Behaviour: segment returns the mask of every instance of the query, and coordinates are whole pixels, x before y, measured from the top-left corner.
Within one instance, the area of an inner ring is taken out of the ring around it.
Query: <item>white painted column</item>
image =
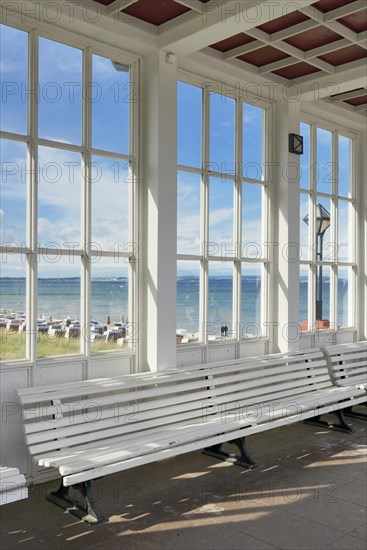
[[[271,350],[283,352],[299,349],[299,255],[300,231],[299,215],[300,159],[299,155],[289,153],[288,139],[289,133],[299,134],[300,112],[300,103],[282,99],[276,103],[274,118],[274,153],[275,173],[273,195],[273,215],[278,238],[278,249],[275,255],[273,299],[274,322],[277,328],[273,333],[277,336]]]
[[[177,164],[176,127],[177,66],[175,57],[165,52],[154,52],[144,59],[142,70],[142,118],[141,122],[142,136],[142,172],[139,185],[143,201],[141,232],[141,248],[142,273],[139,291],[140,313],[139,339],[141,364],[137,365],[137,369],[148,368],[153,371],[176,367],[176,284],[177,196],[176,171]]]
[[[365,127],[361,132],[356,154],[356,184],[357,188],[356,192],[357,200],[357,229],[359,237],[357,251],[357,323],[357,340],[365,340],[367,337],[367,161],[365,153],[365,146],[367,138],[367,131]]]

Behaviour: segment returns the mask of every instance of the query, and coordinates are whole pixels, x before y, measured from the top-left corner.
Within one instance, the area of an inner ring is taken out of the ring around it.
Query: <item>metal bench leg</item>
[[[243,467],[250,468],[254,468],[259,465],[252,459],[247,450],[245,442],[245,437],[239,438],[230,441],[227,443],[237,446],[240,452],[240,455],[236,455],[232,453],[222,450],[222,444],[213,445],[213,446],[203,449],[202,453]]]
[[[47,497],[48,500],[72,514],[92,525],[106,521],[106,518],[96,510],[92,494],[91,485],[91,481],[76,484],[72,486],[74,490],[78,490],[82,497],[82,504],[78,503],[75,499],[70,497],[69,492],[70,487],[65,487],[61,479],[61,484],[58,490],[50,493]]]
[[[304,423],[320,427],[324,427],[345,433],[353,433],[354,431],[351,426],[347,423],[342,410],[336,410],[329,413],[337,416],[339,420],[339,424],[335,424],[321,419],[321,415],[316,416],[310,419],[304,420]]]
[[[349,417],[356,418],[362,420],[367,420],[367,414],[360,412],[353,411],[353,407],[352,406],[345,409],[344,410],[344,415]],[[361,405],[367,407],[367,401],[366,403],[362,403]]]

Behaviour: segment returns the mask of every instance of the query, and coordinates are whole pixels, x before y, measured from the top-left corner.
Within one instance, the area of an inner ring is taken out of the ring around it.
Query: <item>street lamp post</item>
[[[316,320],[323,320],[322,305],[322,270],[323,248],[323,238],[326,231],[329,227],[331,222],[330,219],[330,213],[319,203],[316,207],[316,234],[317,238],[316,245],[316,259],[319,260],[318,271],[318,275],[316,281]],[[302,220],[308,225],[309,223],[309,216],[307,214]]]

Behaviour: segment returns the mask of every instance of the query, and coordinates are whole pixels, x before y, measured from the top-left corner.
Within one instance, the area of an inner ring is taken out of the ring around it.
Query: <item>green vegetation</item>
[[[38,357],[58,356],[76,354],[80,353],[80,340],[77,338],[67,339],[63,337],[52,337],[47,334],[39,333],[37,341],[37,353]],[[2,328],[0,330],[0,360],[14,360],[25,359],[26,352],[25,348],[26,334],[23,332],[9,332]],[[98,340],[92,343],[92,352],[102,352],[110,350],[121,350],[128,349],[128,345],[118,346],[115,342],[111,341],[106,343],[105,340]]]

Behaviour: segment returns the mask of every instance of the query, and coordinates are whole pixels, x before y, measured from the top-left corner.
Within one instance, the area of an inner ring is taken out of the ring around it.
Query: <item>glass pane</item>
[[[38,319],[37,323],[38,337],[37,355],[40,357],[47,356],[63,355],[80,353],[80,336],[82,329],[80,325],[80,308],[81,292],[80,269],[80,258],[73,255],[69,256],[61,256],[55,248],[55,254],[45,253],[39,257],[38,270]]]
[[[202,162],[201,153],[202,99],[202,89],[182,82],[178,82],[177,95],[178,110],[177,113],[178,152],[177,159],[178,164],[196,167],[201,167]]]
[[[263,332],[263,328],[261,324],[261,309],[262,295],[261,291],[262,285],[262,264],[243,263],[242,266],[241,289],[241,319],[240,323],[241,329],[241,336],[260,336]]]
[[[255,258],[262,258],[265,254],[264,245],[262,235],[262,186],[258,185],[244,183],[242,189],[243,189],[242,204],[242,245],[241,256],[254,259]]]
[[[235,101],[228,97],[213,93],[210,93],[210,170],[225,173],[234,174],[235,158]]]
[[[25,144],[13,141],[2,139],[0,143],[1,173],[0,229],[1,241],[3,245],[23,246],[26,242],[26,213],[27,187],[26,183],[27,179],[27,148]]]
[[[208,311],[208,323],[206,328],[208,340],[222,340],[234,336],[232,321],[233,317],[233,265],[224,265],[220,262],[212,262],[209,267]]]
[[[242,152],[243,156],[243,167],[242,172],[244,178],[264,180],[264,172],[263,128],[263,124],[265,112],[264,109],[245,103],[243,105],[243,148]]]
[[[44,38],[39,38],[39,134],[42,138],[76,144],[81,144],[82,134],[82,54],[81,50]]]
[[[91,305],[91,331],[90,336],[92,344],[92,351],[96,352],[114,349],[127,349],[137,339],[138,335],[136,328],[129,318],[129,295],[128,262],[126,258],[117,258],[96,257],[92,262]]]
[[[316,204],[315,224],[316,235],[315,237],[316,241],[317,259],[325,261],[335,261],[337,257],[337,244],[333,240],[333,228],[331,216],[331,200],[317,196],[316,198],[317,206]]]
[[[301,122],[300,127],[300,133],[303,137],[303,155],[300,156],[300,185],[302,188],[309,189],[310,185],[310,125],[305,123]]]
[[[28,33],[4,25],[0,25],[1,76],[1,91],[0,120],[1,130],[26,135],[27,133],[27,115],[28,83]]]
[[[338,192],[339,196],[348,197],[352,197],[351,188],[351,164],[350,160],[351,148],[351,141],[348,137],[340,136],[338,138]]]
[[[300,258],[303,260],[309,259],[309,196],[301,192],[300,197]]]
[[[350,203],[342,201],[338,201],[338,257],[339,261],[353,261],[353,255],[354,251],[353,246],[355,242],[355,237],[353,233],[352,219],[353,205]]]
[[[309,278],[309,267],[300,265],[300,312],[299,316],[300,330],[304,331],[309,329],[308,324],[308,300]]]
[[[353,325],[353,313],[349,307],[349,303],[352,303],[349,301],[351,290],[351,280],[352,272],[351,268],[338,268],[338,304],[337,321],[338,327],[345,327]]]
[[[199,331],[200,316],[199,312],[200,280],[200,266],[199,262],[189,262],[179,261],[177,267],[177,297],[176,320],[176,343],[182,343],[198,341],[200,336]]]
[[[25,358],[26,328],[26,261],[25,256],[17,254],[12,254],[2,253],[1,258],[0,297],[0,360],[12,360]]]
[[[329,266],[317,266],[316,289],[316,329],[329,328],[330,324],[330,299],[331,271]],[[322,278],[322,286],[320,290],[320,281]]]
[[[230,180],[223,180],[216,178],[210,178],[209,189],[209,233],[208,254],[212,256],[219,256],[223,258],[232,257],[236,254],[234,238],[233,237],[233,198],[234,182]]]
[[[81,248],[81,157],[79,153],[44,147],[39,147],[39,160],[38,215],[38,239],[41,247],[47,247],[51,243],[60,247],[72,250]]]
[[[201,179],[199,175],[182,172],[178,172],[178,176],[177,207],[178,211],[177,218],[177,250],[178,254],[201,254],[200,229],[200,187]]]
[[[96,156],[92,158],[91,172],[92,194],[92,241],[93,245],[97,250],[101,250],[118,252],[131,252],[134,247],[130,237],[128,220],[129,206],[129,196],[130,184],[132,177],[130,173],[128,162]]]
[[[332,193],[332,181],[336,178],[335,167],[332,161],[332,132],[317,127],[317,147],[316,160],[317,164],[316,169],[316,182],[317,190],[324,193]]]
[[[128,67],[103,57],[93,55],[92,67],[93,73],[93,82],[88,91],[88,98],[92,103],[92,144],[94,148],[129,154],[129,135],[130,113],[130,104],[137,101],[136,88],[130,84],[130,77]]]

